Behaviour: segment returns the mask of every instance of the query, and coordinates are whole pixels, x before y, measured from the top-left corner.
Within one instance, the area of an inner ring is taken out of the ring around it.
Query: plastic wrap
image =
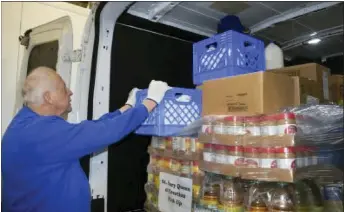
[[[151,162],[148,168],[149,175],[146,190],[150,192],[149,199],[147,193],[147,207],[156,205],[159,188],[159,173],[164,172],[193,179],[193,211],[197,212],[204,211],[222,212],[227,211],[297,211],[309,212],[326,211],[336,212],[343,211],[343,173],[344,169],[343,108],[335,105],[305,105],[299,107],[283,109],[273,114],[242,115],[208,116],[196,121],[177,133],[175,137],[164,138],[154,137],[149,152],[151,156]],[[187,165],[189,160],[190,169],[181,169],[181,163]],[[280,121],[275,125],[274,116],[278,116]],[[191,134],[197,136],[192,138],[183,136]],[[185,172],[185,170],[199,170],[196,172]],[[193,166],[193,161],[199,167]]]
[[[179,136],[194,134],[194,135],[201,134],[201,136],[205,134],[213,140],[217,140],[216,136],[222,137],[221,136],[225,135],[227,140],[241,140],[242,143],[245,138],[247,142],[251,142],[248,140],[252,139],[252,144],[267,140],[271,143],[282,144],[284,142],[289,145],[309,145],[313,146],[326,145],[344,145],[344,140],[343,136],[344,130],[344,126],[343,107],[336,105],[301,105],[303,106],[288,108],[284,109],[273,114],[257,114],[256,117],[262,119],[264,116],[279,115],[291,113],[295,114],[296,133],[292,133],[272,135],[251,136],[247,130],[241,135],[237,135],[235,136],[225,133],[221,135],[214,132],[214,128],[218,120],[219,120],[232,115],[214,116],[208,116],[196,121],[174,134]],[[211,132],[202,132],[202,127],[208,124],[212,127]],[[245,118],[249,116],[233,114],[232,116]],[[261,130],[264,127],[260,126]],[[288,141],[282,141],[284,140],[290,140]],[[244,125],[246,124],[244,120]]]
[[[312,142],[312,145],[325,145],[344,144],[343,139],[344,126],[343,108],[342,106],[334,105],[303,105],[301,106],[292,108],[288,108],[283,111],[287,112],[291,112],[297,114],[297,122],[299,131],[297,135],[298,140],[303,141],[303,140],[307,141]]]
[[[284,109],[272,114],[262,114],[251,116],[239,115],[207,116],[197,121],[180,131],[181,134],[199,134],[199,141],[204,144],[203,160],[200,164],[201,170],[233,176],[240,176],[246,179],[258,179],[266,181],[274,181],[293,182],[306,176],[311,172],[315,176],[325,179],[329,182],[343,179],[344,163],[342,162],[344,158],[343,123],[343,108],[336,105],[304,105],[297,107]]]

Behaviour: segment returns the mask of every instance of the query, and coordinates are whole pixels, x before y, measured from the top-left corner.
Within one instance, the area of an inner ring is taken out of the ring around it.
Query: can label
[[[304,159],[303,157],[298,157],[296,160],[296,164],[297,168],[301,168],[305,166]]]
[[[173,149],[172,146],[172,138],[170,137],[166,137],[165,140],[166,149],[168,150],[172,150]]]
[[[202,125],[202,133],[207,134],[212,134],[213,133],[212,126],[209,124],[206,124]]]
[[[187,175],[191,174],[190,173],[190,165],[188,164],[183,164],[181,167],[181,173]]]
[[[245,158],[245,166],[251,168],[258,168],[259,166],[259,159],[257,158]]]
[[[197,142],[195,138],[191,138],[191,152],[196,152],[197,146]]]
[[[189,152],[191,152],[192,141],[191,138],[188,137],[183,139],[184,141],[184,146],[185,144],[184,149],[185,150],[181,149],[184,151]]]
[[[147,192],[147,200],[148,202],[152,202],[153,196],[154,195],[150,192]]]
[[[215,125],[214,128],[214,133],[217,134],[227,134],[227,130],[225,126],[223,125]]]
[[[242,126],[227,126],[227,134],[232,135],[241,135],[245,134],[245,130],[243,129],[246,129]]]
[[[173,159],[171,162],[171,170],[174,172],[178,172],[180,169],[180,162],[176,160]]]
[[[201,186],[200,185],[196,185],[196,184],[192,186],[193,199],[194,197],[195,199],[198,198],[200,194],[200,190]]]
[[[296,168],[296,159],[294,158],[291,158],[287,159],[279,159],[277,160],[278,166],[278,168],[283,169],[292,169]]]
[[[159,146],[158,144],[159,147],[157,148],[164,150],[165,150],[166,147],[165,140],[164,140],[160,138],[158,138],[158,140]]]
[[[316,156],[312,156],[312,165],[317,165],[318,163],[318,157]]]
[[[178,151],[180,148],[180,138],[178,137],[173,137],[172,140],[172,147],[173,151]]]
[[[203,160],[209,162],[215,162],[216,158],[215,157],[215,153],[209,152],[203,152]]]
[[[215,158],[216,162],[216,163],[225,164],[227,163],[227,156],[224,154],[216,154],[216,160]]]
[[[151,144],[152,148],[159,148],[159,138],[157,137],[152,137]]]
[[[179,138],[179,151],[184,151],[185,153],[186,149],[186,138],[180,137]]]
[[[245,158],[242,156],[233,156],[231,155],[227,157],[228,164],[230,164],[236,166],[243,166],[245,161]]]
[[[260,161],[260,168],[277,168],[277,160],[273,158],[261,158]]]
[[[251,135],[252,136],[259,136],[261,135],[260,128],[259,126],[248,126],[250,127],[246,127],[246,133]]]
[[[152,173],[148,173],[148,181],[149,183],[153,183],[154,181],[154,175]]]
[[[261,135],[266,136],[271,136],[276,135],[278,134],[278,130],[277,126],[262,126],[261,129]]]
[[[284,125],[279,125],[278,127],[278,131],[279,135],[295,135],[297,131],[297,127],[296,124],[282,124]]]
[[[192,173],[194,174],[198,174],[199,172],[199,166],[197,165],[192,165]]]
[[[156,188],[159,188],[160,182],[159,175],[154,175],[154,184]]]

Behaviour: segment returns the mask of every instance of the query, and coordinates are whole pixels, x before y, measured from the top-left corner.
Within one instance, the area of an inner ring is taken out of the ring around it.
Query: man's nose
[[[73,94],[73,93],[70,89],[69,91],[69,95],[72,96]]]

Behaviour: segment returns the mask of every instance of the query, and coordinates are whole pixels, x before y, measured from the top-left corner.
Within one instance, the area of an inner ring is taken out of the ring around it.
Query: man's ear
[[[53,100],[50,92],[49,91],[45,91],[47,92],[44,92],[43,97],[44,101],[50,104],[53,104]]]

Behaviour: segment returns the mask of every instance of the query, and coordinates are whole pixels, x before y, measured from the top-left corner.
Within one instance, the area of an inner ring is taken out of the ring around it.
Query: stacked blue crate
[[[264,44],[262,41],[247,35],[234,31],[229,31],[222,33],[194,44],[193,47],[193,83],[196,85],[201,85],[204,81],[221,78],[256,72],[265,70],[265,51]]]
[[[265,70],[265,65],[264,42],[250,36],[233,31],[228,31],[199,42],[193,45],[193,81],[195,85],[201,85],[204,81],[209,80],[238,75],[251,73]],[[157,108],[155,108],[145,122],[136,130],[136,134],[158,136],[168,136],[175,135],[185,127],[197,120],[201,117],[202,102],[201,99],[201,90],[195,89],[173,88],[167,92],[164,98]],[[137,103],[140,104],[147,95],[147,90],[143,90],[137,93]],[[183,102],[177,101],[177,94],[187,95],[191,98],[189,102]]]
[[[177,88],[173,88],[167,91],[161,103],[153,110],[149,116],[141,126],[137,129],[135,133],[141,135],[164,136],[170,136],[175,135],[185,127],[193,122],[197,120],[201,117],[202,102],[201,97],[201,91],[194,89]],[[142,90],[137,93],[137,104],[140,104],[147,96],[147,88],[146,90]]]

